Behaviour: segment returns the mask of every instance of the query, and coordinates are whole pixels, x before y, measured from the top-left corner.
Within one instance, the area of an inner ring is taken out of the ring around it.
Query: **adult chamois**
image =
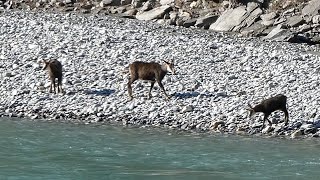
[[[174,65],[174,61],[171,62],[163,61],[165,63],[161,64],[154,62],[147,62],[135,61],[129,65],[129,69],[130,77],[128,83],[127,82],[129,96],[131,101],[133,98],[132,93],[132,89],[131,84],[138,79],[151,81],[151,85],[148,98],[151,99],[151,91],[156,81],[160,87],[168,100],[170,98],[165,91],[164,87],[161,81],[162,81],[167,72],[171,72],[171,73],[175,74]]]
[[[271,121],[269,120],[268,119],[268,117],[271,113],[277,110],[283,111],[285,115],[285,125],[287,125],[289,120],[289,117],[286,105],[287,99],[288,98],[284,95],[280,94],[275,96],[264,100],[259,104],[253,107],[248,103],[250,115],[248,116],[252,117],[256,112],[260,112],[264,113],[264,116],[263,123],[262,127],[264,127],[265,121],[266,120],[268,120],[269,125],[272,125]]]
[[[45,65],[43,69],[48,71],[49,77],[51,81],[50,89],[49,92],[52,93],[52,86],[54,89],[54,93],[56,93],[56,78],[58,81],[57,85],[58,90],[58,94],[60,91],[61,93],[63,92],[62,85],[62,67],[61,63],[57,60],[43,60],[43,61]]]

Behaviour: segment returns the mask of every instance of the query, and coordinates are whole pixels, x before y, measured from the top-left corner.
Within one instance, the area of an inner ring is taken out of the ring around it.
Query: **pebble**
[[[182,107],[181,111],[182,113],[189,112],[193,111],[193,106],[192,105],[189,105]]]

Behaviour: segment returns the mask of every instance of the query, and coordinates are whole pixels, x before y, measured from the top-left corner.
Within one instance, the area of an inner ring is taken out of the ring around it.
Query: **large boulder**
[[[248,27],[254,23],[257,18],[262,14],[262,11],[257,3],[248,3],[248,5],[246,6],[240,6],[234,9],[231,9],[227,10],[217,19],[215,23],[211,24],[209,28],[210,29],[214,31],[238,31],[242,28],[244,27]]]
[[[299,43],[316,44],[310,38],[305,36],[306,35],[295,33],[293,32],[288,29],[286,29],[281,25],[279,25],[273,29],[268,35],[263,38],[265,40],[280,41],[284,42]]]
[[[267,27],[263,24],[262,25],[262,20],[260,20],[249,27],[242,29],[240,33],[241,33],[242,36],[248,36],[246,37],[250,36],[248,37],[255,36],[259,37],[261,36],[265,36],[269,33],[263,32],[265,31]]]
[[[301,12],[303,16],[311,16],[319,14],[320,8],[320,0],[311,0],[313,1],[309,1],[309,3],[303,8]]]
[[[262,10],[259,8],[257,3],[248,3],[247,8],[247,15],[240,24],[233,29],[233,31],[240,31],[242,28],[251,26],[260,16],[262,14]]]
[[[305,21],[301,16],[297,15],[298,16],[293,16],[288,18],[287,21],[287,25],[290,27],[297,27],[303,24]]]
[[[269,26],[273,25],[274,21],[275,23],[275,17],[276,19],[278,15],[274,12],[272,12],[270,13],[261,15],[260,17],[262,21],[261,24],[268,27]]]
[[[283,26],[281,25],[279,25],[273,29],[268,35],[263,38],[265,40],[282,41],[287,41],[290,37],[292,35],[292,31],[291,33],[290,30],[283,28]]]
[[[240,6],[234,9],[229,9],[223,12],[221,16],[216,20],[216,22],[211,25],[210,25],[209,29],[215,31],[232,31],[233,28],[238,25],[243,21],[243,17],[245,17],[247,11],[245,6]]]
[[[164,14],[172,10],[171,6],[167,5],[164,5],[153,9],[149,11],[144,12],[140,14],[138,14],[136,15],[136,19],[141,20],[146,20],[144,21],[151,20],[161,18],[162,18]]]

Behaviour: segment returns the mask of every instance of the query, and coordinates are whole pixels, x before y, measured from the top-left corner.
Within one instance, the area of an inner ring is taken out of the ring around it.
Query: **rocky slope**
[[[65,13],[50,13],[15,11],[6,11],[0,15],[0,59],[1,79],[0,112],[2,116],[21,117],[36,119],[71,121],[77,123],[94,123],[119,122],[125,125],[158,126],[176,129],[244,134],[263,134],[273,136],[282,135],[296,137],[303,134],[307,137],[318,137],[320,124],[319,107],[319,49],[315,46],[274,42],[262,42],[256,39],[237,38],[226,34],[173,26],[160,25],[156,23],[106,16]],[[153,97],[150,101],[146,97],[150,84],[139,80],[133,84],[135,100],[129,102],[126,85],[128,76],[125,70],[130,62],[137,60],[158,62],[175,59],[177,75],[167,75],[163,82],[168,93],[172,95],[171,100],[166,101],[158,86],[152,91]],[[283,113],[273,113],[270,119],[274,122],[273,126],[267,126],[261,131],[261,114],[256,116],[251,120],[247,117],[247,103],[256,104],[261,100],[280,93],[288,95],[289,125],[283,126]],[[62,62],[64,69],[64,78],[63,85],[66,94],[48,94],[48,88],[50,84],[46,72],[42,70],[41,60],[55,58]]]
[[[148,21],[155,21],[162,24],[209,29],[215,31],[222,31],[237,32],[241,36],[249,36],[260,37],[264,40],[279,41],[298,43],[320,44],[320,0],[220,0],[36,0],[32,1],[18,0],[0,0],[0,9],[17,9],[32,10],[61,11],[65,12],[74,11],[85,13],[101,14],[103,15],[114,14],[122,17],[133,18]]]

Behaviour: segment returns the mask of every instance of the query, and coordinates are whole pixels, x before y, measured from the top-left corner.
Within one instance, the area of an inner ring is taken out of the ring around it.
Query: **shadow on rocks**
[[[211,94],[204,94],[197,92],[185,92],[179,93],[181,92],[177,92],[171,95],[174,97],[175,97],[179,99],[184,99],[198,97],[198,96],[205,97],[212,97],[215,95]]]
[[[115,92],[115,90],[113,89],[108,89],[96,90],[92,90],[88,89],[90,90],[84,90],[84,92],[82,93],[89,95],[95,95],[104,96],[108,96]]]

